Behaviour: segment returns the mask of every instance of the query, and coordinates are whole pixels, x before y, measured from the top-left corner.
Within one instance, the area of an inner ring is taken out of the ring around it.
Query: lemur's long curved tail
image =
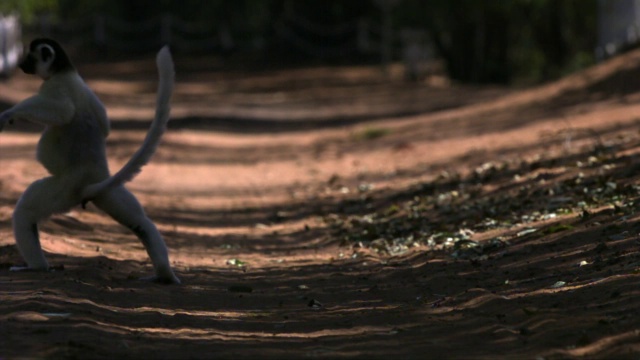
[[[147,164],[155,152],[166,129],[170,116],[170,100],[173,92],[175,72],[173,60],[167,45],[158,52],[156,59],[159,76],[159,82],[157,96],[155,117],[142,145],[125,165],[116,173],[103,181],[86,186],[82,191],[82,202],[83,206],[97,196],[107,190],[130,181],[141,172],[143,166]]]

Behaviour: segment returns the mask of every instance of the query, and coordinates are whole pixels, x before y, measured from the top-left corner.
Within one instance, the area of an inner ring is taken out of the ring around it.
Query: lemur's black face
[[[33,53],[29,52],[22,60],[19,65],[20,68],[24,73],[29,74],[35,74],[36,72],[36,64],[37,60]]]
[[[45,38],[41,38],[32,41],[27,54],[18,65],[26,74],[36,74],[46,79],[57,73],[75,69],[74,68],[62,47],[54,40]]]

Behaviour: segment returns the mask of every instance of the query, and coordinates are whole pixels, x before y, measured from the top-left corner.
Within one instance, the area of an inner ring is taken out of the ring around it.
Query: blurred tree
[[[453,79],[465,82],[476,82],[509,83],[515,79],[546,80],[557,77],[567,72],[593,62],[593,50],[595,46],[597,13],[596,0],[519,0],[497,1],[455,0],[405,0],[398,10],[397,23],[427,29],[435,47],[446,63],[448,73]]]
[[[581,0],[539,1],[529,1],[524,10],[525,20],[531,27],[530,32],[533,39],[533,44],[542,54],[545,60],[540,70],[540,77],[544,79],[556,78],[569,71],[573,71],[593,62],[593,52],[596,42],[597,16],[597,5],[595,0],[587,1]]]
[[[447,71],[452,79],[464,82],[489,83],[535,82],[555,78],[593,62],[593,51],[596,40],[597,0],[395,0],[389,19],[377,5],[380,0],[304,0],[96,0],[88,1],[66,0],[0,0],[0,12],[17,11],[27,23],[37,14],[47,11],[66,24],[73,24],[74,19],[85,19],[92,15],[103,14],[133,23],[140,20],[157,19],[170,12],[176,20],[208,30],[210,34],[220,34],[221,49],[237,48],[236,44],[243,44],[245,50],[267,49],[284,59],[296,58],[309,60],[328,52],[335,55],[333,59],[345,61],[379,60],[381,55],[373,53],[358,53],[355,42],[359,20],[365,20],[376,41],[384,37],[381,24],[391,22],[395,41],[391,54],[398,58],[398,30],[409,29],[427,31],[436,51],[445,62]],[[321,51],[304,51],[304,46],[314,46]],[[182,27],[185,36],[193,36],[186,27]],[[151,34],[141,32],[140,37],[147,39]],[[298,46],[292,46],[293,40],[298,41]],[[80,36],[90,36],[90,34],[80,32]],[[286,38],[288,34],[299,39]]]
[[[35,15],[41,12],[53,12],[57,11],[58,0],[2,0],[0,3],[0,13],[17,13],[21,18],[23,22],[30,22],[34,19]]]

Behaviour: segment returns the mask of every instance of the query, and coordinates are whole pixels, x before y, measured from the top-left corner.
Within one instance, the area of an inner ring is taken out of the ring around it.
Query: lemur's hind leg
[[[148,254],[152,261],[156,274],[153,280],[165,283],[180,283],[179,279],[174,274],[169,263],[168,252],[164,240],[156,227],[146,215],[142,207],[138,201],[124,186],[120,185],[105,192],[93,199],[93,203],[99,208],[108,214],[116,221],[133,231],[142,242]]]
[[[28,267],[12,267],[11,271],[30,270],[48,270],[49,266],[41,247],[38,230],[38,222],[47,218],[53,214],[66,211],[78,203],[78,196],[74,194],[73,187],[66,178],[53,176],[41,179],[31,184],[20,198],[13,214],[13,229],[18,249],[26,263]]]

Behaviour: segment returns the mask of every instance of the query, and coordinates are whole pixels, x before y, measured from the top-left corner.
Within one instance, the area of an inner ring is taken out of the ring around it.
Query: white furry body
[[[48,107],[41,107],[42,116],[57,114],[57,119],[48,123],[40,121],[46,126],[37,148],[37,159],[47,169],[50,174],[55,176],[76,177],[79,184],[99,181],[109,176],[105,150],[105,141],[109,131],[109,124],[104,107],[91,90],[87,88],[85,84],[76,72],[59,74],[44,82],[37,97],[42,97],[50,99],[57,97],[67,97]],[[28,119],[28,112],[21,113],[19,107],[14,113],[14,119],[20,119],[21,115],[27,120],[39,122],[35,117]],[[64,109],[62,104],[74,104]]]
[[[158,54],[156,60],[159,72],[159,83],[156,104],[157,104],[155,118],[153,122],[142,146],[122,169],[112,177],[99,183],[91,185],[84,189],[82,194],[85,201],[94,197],[98,194],[111,187],[130,181],[140,172],[142,167],[146,165],[157,148],[160,139],[165,132],[170,113],[170,108],[169,104],[173,89],[174,77],[174,66],[171,56],[167,47],[164,47]]]
[[[171,269],[165,244],[155,225],[148,219],[138,201],[122,184],[132,179],[150,159],[157,147],[169,118],[169,103],[173,88],[174,70],[170,53],[166,47],[158,53],[157,62],[160,79],[155,119],[142,146],[119,172],[110,177],[105,151],[106,139],[109,132],[109,122],[103,105],[75,70],[44,76],[45,80],[38,93],[0,114],[0,130],[9,120],[24,120],[46,125],[38,145],[37,158],[51,175],[30,185],[18,201],[13,217],[14,233],[18,247],[28,267],[15,269],[47,270],[49,266],[41,249],[38,234],[37,223],[55,213],[65,212],[74,206],[90,201],[122,224],[131,229],[142,241],[152,261],[158,281],[174,283],[180,282]],[[38,73],[46,71],[38,69]]]

